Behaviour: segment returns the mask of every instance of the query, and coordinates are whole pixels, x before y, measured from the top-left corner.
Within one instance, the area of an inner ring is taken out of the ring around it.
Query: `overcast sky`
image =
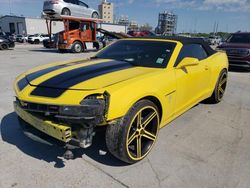
[[[203,32],[213,32],[214,23],[217,22],[219,26],[219,30],[223,31],[234,32],[239,30],[244,31],[250,31],[250,0],[109,0],[115,4],[115,15],[128,15],[130,19],[138,21],[139,24],[148,23],[154,27],[157,25],[158,13],[165,10],[172,11],[178,15],[178,32],[188,32],[192,31]],[[5,15],[11,12],[16,15],[33,16],[40,16],[42,10],[43,0],[0,0],[0,14]],[[82,0],[94,8],[102,1],[100,0]]]

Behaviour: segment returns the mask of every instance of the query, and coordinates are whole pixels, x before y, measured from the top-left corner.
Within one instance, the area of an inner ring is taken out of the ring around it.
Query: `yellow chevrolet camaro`
[[[172,37],[167,38],[133,38],[120,40],[105,48],[93,57],[76,61],[55,63],[41,66],[28,71],[17,77],[14,86],[16,94],[16,99],[14,103],[15,110],[21,121],[42,132],[66,144],[73,143],[79,147],[86,148],[90,146],[96,130],[101,126],[106,126],[106,145],[110,152],[119,159],[128,163],[134,163],[146,157],[155,143],[159,129],[163,127],[180,115],[198,103],[205,100],[211,103],[217,103],[221,101],[226,88],[228,67],[228,60],[226,54],[222,52],[216,52],[200,39]]]

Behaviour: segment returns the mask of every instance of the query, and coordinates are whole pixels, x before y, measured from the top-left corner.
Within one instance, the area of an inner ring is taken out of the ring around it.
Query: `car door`
[[[181,113],[195,104],[204,96],[207,91],[209,85],[210,77],[210,71],[207,63],[207,59],[208,55],[202,46],[198,44],[188,44],[184,45],[182,49],[176,62],[175,67],[186,57],[191,57],[199,59],[198,65],[190,66],[183,68],[175,68],[176,78],[176,108],[175,112],[178,114]]]
[[[79,16],[80,12],[78,4],[78,0],[67,0],[68,3],[67,4],[68,7],[66,8],[69,8],[72,16]]]
[[[88,22],[81,22],[81,40],[84,41],[89,42],[87,41],[92,41],[92,31],[90,25],[90,23]]]

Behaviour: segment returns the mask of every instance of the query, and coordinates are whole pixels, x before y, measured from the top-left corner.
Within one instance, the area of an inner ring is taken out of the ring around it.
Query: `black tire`
[[[77,41],[73,43],[72,48],[72,52],[75,53],[79,53],[83,52],[84,48],[82,43],[78,41]]]
[[[206,100],[205,102],[212,104],[216,104],[222,101],[222,99],[226,90],[228,74],[226,70],[223,70],[220,74],[220,75],[217,81],[216,86],[211,97]]]
[[[36,39],[34,40],[34,44],[40,44],[40,40]]]
[[[9,48],[8,44],[4,43],[2,45],[1,43],[0,49],[5,50],[7,50]]]
[[[91,17],[97,19],[99,19],[99,14],[97,12],[93,12]]]
[[[66,15],[70,16],[71,15],[71,11],[67,8],[63,8],[62,12],[61,13],[62,15]]]
[[[134,105],[127,113],[124,117],[114,123],[109,125],[106,130],[106,143],[107,147],[111,154],[120,160],[125,162],[131,164],[135,163],[143,159],[148,155],[152,148],[155,142],[158,135],[159,126],[160,122],[159,112],[157,106],[152,102],[148,100],[141,100]]]

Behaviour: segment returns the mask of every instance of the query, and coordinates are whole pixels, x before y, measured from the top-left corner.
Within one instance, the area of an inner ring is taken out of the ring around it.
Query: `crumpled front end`
[[[95,130],[96,126],[107,123],[105,117],[108,109],[109,97],[108,93],[104,93],[103,95],[92,95],[88,96],[81,101],[79,105],[62,105],[44,104],[25,101],[21,100],[17,97],[14,103],[14,107],[15,111],[19,117],[31,126],[36,129],[56,139],[65,143],[69,143],[72,142],[77,143],[77,146],[84,148],[91,146],[93,137],[95,134]]]

